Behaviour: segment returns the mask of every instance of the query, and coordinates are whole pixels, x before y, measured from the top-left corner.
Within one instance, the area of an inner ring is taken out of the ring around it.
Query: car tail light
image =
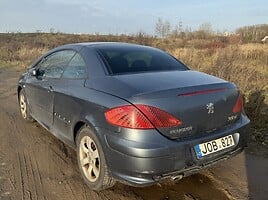
[[[108,122],[116,126],[135,129],[145,129],[162,128],[169,127],[178,126],[182,124],[180,120],[177,119],[168,113],[155,107],[150,106],[146,105],[136,104],[138,105],[129,105],[113,108],[105,112],[105,116]]]
[[[238,113],[242,111],[243,107],[243,98],[241,94],[239,94],[238,98],[234,106],[232,111],[234,112],[232,113]]]

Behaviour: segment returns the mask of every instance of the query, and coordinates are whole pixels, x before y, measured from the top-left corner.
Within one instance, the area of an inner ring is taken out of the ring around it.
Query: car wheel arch
[[[96,135],[97,137],[99,136],[95,133],[97,133],[94,127],[91,122],[90,122],[87,120],[78,120],[75,124],[73,128],[73,139],[75,147],[76,147],[76,140],[79,132],[84,126],[85,128],[85,126],[90,128]]]
[[[17,94],[19,100],[19,95],[22,89],[21,85],[20,87],[19,85],[17,89]]]
[[[73,138],[75,146],[76,146],[76,140],[77,134],[78,134],[80,129],[85,126],[86,126],[86,123],[83,121],[80,121],[76,122],[73,128]]]

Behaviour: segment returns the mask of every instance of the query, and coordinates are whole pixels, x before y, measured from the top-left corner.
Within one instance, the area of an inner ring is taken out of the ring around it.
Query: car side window
[[[77,52],[70,50],[63,50],[54,53],[45,58],[38,66],[40,73],[41,76],[51,78],[60,78],[65,68],[71,59],[75,54]]]
[[[87,76],[86,65],[83,59],[79,53],[76,53],[76,54],[69,63],[64,72],[63,73],[62,78],[76,79],[80,79],[88,77]]]

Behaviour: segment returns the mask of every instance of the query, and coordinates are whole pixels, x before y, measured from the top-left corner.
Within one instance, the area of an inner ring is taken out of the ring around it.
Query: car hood
[[[226,81],[216,77],[200,72],[189,70],[185,71],[175,71],[161,72],[143,73],[120,75],[97,77],[88,79],[85,83],[85,87],[86,87],[103,92],[122,98],[127,99],[134,98],[140,96],[158,93],[162,91],[168,91],[174,89],[179,89],[183,92],[185,88],[189,88],[197,86],[206,85],[210,85],[222,83],[226,83]]]

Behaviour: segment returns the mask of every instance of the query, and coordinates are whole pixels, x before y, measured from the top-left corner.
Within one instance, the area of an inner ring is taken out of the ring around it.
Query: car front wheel
[[[27,101],[26,96],[24,90],[21,90],[19,94],[19,104],[21,116],[27,121],[32,122],[33,120],[33,119],[30,114]]]
[[[103,152],[102,147],[98,139],[92,130],[88,127],[82,127],[79,132],[76,140],[77,148],[77,156],[79,168],[81,173],[84,180],[91,189],[98,191],[111,187],[115,184],[115,180],[110,176],[106,163],[105,157]]]

